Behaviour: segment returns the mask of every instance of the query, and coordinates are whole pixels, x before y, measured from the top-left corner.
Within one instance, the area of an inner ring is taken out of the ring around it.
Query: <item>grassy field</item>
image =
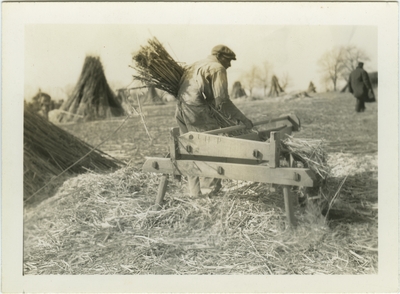
[[[127,161],[127,167],[110,174],[98,174],[91,172],[67,180],[54,196],[34,206],[26,207],[24,215],[24,274],[294,274],[370,274],[378,272],[378,232],[377,103],[366,105],[366,112],[358,114],[354,110],[355,101],[350,94],[324,93],[311,98],[301,98],[288,100],[276,99],[237,102],[238,107],[253,121],[276,117],[282,114],[294,113],[301,119],[302,130],[294,135],[299,138],[324,139],[329,156],[328,162],[333,171],[326,187],[331,198],[338,190],[339,184],[343,183],[340,193],[336,196],[328,215],[321,214],[321,208],[311,202],[306,206],[297,206],[295,212],[299,225],[294,231],[286,225],[282,192],[279,188],[274,191],[266,184],[224,180],[224,188],[217,196],[192,198],[188,197],[185,182],[170,182],[164,209],[158,212],[149,211],[155,199],[159,176],[140,172],[140,168],[145,156],[164,156],[168,152],[167,143],[170,128],[174,126],[174,105],[152,106],[144,109],[149,138],[139,117],[129,118],[118,132],[113,133],[124,121],[118,120],[62,125],[61,127],[92,145],[96,146],[108,138],[99,148],[117,158]]]

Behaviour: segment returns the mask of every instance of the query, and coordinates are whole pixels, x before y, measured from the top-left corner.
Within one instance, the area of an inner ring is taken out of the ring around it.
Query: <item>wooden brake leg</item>
[[[158,188],[158,192],[155,205],[153,205],[152,209],[153,211],[157,211],[161,209],[166,191],[167,188],[169,175],[167,174],[163,174],[163,177],[162,175],[161,180]]]
[[[290,226],[295,227],[296,225],[296,220],[294,216],[294,210],[291,190],[291,186],[285,185],[283,185],[284,200],[285,204],[285,208],[287,219],[288,222]],[[271,132],[270,139],[271,150],[275,150],[275,151],[269,162],[270,167],[272,168],[276,168],[280,166],[280,135],[282,135],[278,132]],[[289,165],[291,165],[293,160],[289,160]]]
[[[294,206],[297,207],[299,206],[299,202],[298,195],[296,192],[293,196],[292,194]],[[292,154],[290,154],[289,161],[289,167],[294,167],[294,159]],[[297,187],[297,189],[300,189],[300,187]]]
[[[287,185],[284,185],[283,188],[284,197],[286,216],[287,216],[287,220],[290,226],[295,227],[297,224],[297,222],[294,215],[293,200],[292,198],[291,187]]]

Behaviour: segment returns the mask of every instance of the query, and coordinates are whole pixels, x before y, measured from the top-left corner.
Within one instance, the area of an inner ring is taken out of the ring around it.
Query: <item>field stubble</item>
[[[24,274],[281,274],[372,274],[378,272],[377,147],[377,104],[368,105],[365,114],[354,113],[354,99],[347,94],[327,94],[321,98],[298,99],[282,102],[255,101],[237,104],[253,121],[275,117],[285,113],[295,113],[302,120],[302,130],[294,136],[301,138],[323,139],[327,142],[332,176],[326,184],[330,199],[345,178],[344,184],[333,202],[328,215],[321,214],[321,207],[311,202],[306,207],[298,206],[295,212],[299,225],[294,231],[286,226],[282,193],[280,189],[272,192],[267,184],[233,181],[224,181],[224,189],[215,197],[188,198],[185,183],[170,181],[163,210],[154,213],[149,209],[154,202],[159,179],[158,175],[139,172],[145,156],[165,156],[170,127],[174,126],[174,105],[147,108],[146,121],[152,140],[148,138],[139,118],[134,117],[100,149],[130,163],[126,167],[108,175],[89,173],[72,178],[65,182],[56,195],[33,207],[26,207],[24,218]],[[121,121],[103,121],[81,124],[69,124],[62,127],[92,145],[96,145],[118,127]]]

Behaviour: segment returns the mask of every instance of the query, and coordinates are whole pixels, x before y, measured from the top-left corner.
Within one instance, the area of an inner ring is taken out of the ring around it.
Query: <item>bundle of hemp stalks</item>
[[[181,78],[184,73],[184,68],[176,62],[166,50],[156,37],[149,39],[147,46],[141,46],[139,51],[133,53],[132,59],[135,63],[134,69],[137,71],[137,75],[133,75],[134,78],[140,80],[148,87],[154,87],[167,92],[172,95],[177,99]],[[225,116],[212,105],[209,104],[220,127],[223,128],[236,125],[235,121],[230,119]]]
[[[86,172],[87,170],[104,171],[108,171],[119,167],[124,164],[97,149],[96,149],[48,121],[44,118],[35,113],[25,110],[24,113],[24,163],[24,200],[36,200],[31,196],[53,179],[62,173],[69,175]],[[62,184],[57,182],[58,185]]]

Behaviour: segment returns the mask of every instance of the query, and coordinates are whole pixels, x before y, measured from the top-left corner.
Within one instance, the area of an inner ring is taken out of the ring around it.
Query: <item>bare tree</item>
[[[330,79],[328,78],[330,77],[325,76],[321,78],[321,81],[325,89],[325,91],[329,92],[333,90],[332,84]]]
[[[247,88],[249,92],[249,96],[252,97],[252,95],[253,91],[259,80],[260,70],[257,66],[253,65],[248,72],[244,74],[243,79],[245,88]]]
[[[263,62],[259,72],[259,78],[258,76],[259,82],[259,83],[263,88],[264,97],[266,97],[266,90],[269,85],[271,77],[270,79],[270,77],[272,70],[273,65],[268,62],[269,61],[264,61],[266,62]]]
[[[353,45],[349,45],[349,46],[342,47],[342,52],[341,61],[343,65],[343,69],[341,73],[341,78],[342,78],[346,81],[346,85],[342,90],[343,93],[346,89],[348,85],[348,81],[350,73],[355,69],[360,61],[369,61],[370,59],[366,53],[365,52],[365,51]]]
[[[322,80],[325,84],[330,81],[333,85],[333,90],[336,91],[337,82],[341,75],[343,71],[344,67],[342,60],[343,60],[344,50],[342,47],[336,47],[331,50],[324,53],[320,59],[318,60],[318,64],[321,70],[322,75]]]

